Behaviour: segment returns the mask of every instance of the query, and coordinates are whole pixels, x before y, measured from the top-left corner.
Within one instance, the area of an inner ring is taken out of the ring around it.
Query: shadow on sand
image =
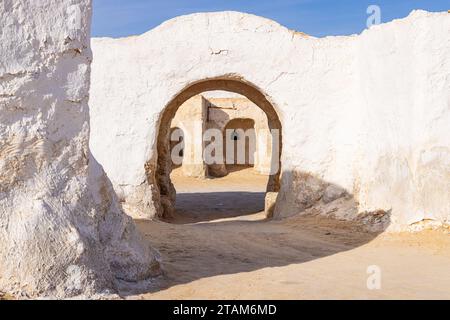
[[[175,217],[168,222],[178,224],[187,224],[211,221],[216,220],[251,215],[260,212],[264,210],[264,206],[265,192],[213,192],[209,193],[203,192],[201,193],[181,193],[177,194],[176,209]]]
[[[163,263],[164,275],[151,285],[130,291],[123,295],[133,295],[160,291],[177,285],[189,283],[200,279],[222,275],[227,275],[304,263],[353,249],[370,242],[386,229],[390,220],[388,212],[384,217],[384,227],[376,232],[368,232],[360,221],[343,221],[325,217],[315,209],[318,203],[323,206],[322,197],[314,198],[316,204],[304,209],[308,214],[294,216],[280,220],[266,219],[264,213],[264,192],[202,192],[177,194],[177,208],[179,215],[173,223],[158,221],[136,221],[138,228],[153,247],[160,251]],[[299,204],[306,202],[311,184],[322,183],[325,187],[331,185],[322,181],[301,180],[296,177],[286,177],[285,183],[292,183],[290,191],[304,190],[298,194]],[[349,193],[345,196],[325,205],[327,213],[353,206],[355,213],[357,204]],[[371,222],[374,215],[368,213],[365,223]]]

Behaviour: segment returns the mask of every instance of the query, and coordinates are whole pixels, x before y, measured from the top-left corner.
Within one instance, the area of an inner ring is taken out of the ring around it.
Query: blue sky
[[[446,11],[450,9],[450,0],[374,0],[370,1],[362,0],[245,0],[115,0],[93,0],[94,6],[92,33],[95,37],[103,36],[118,37],[141,34],[157,26],[166,20],[180,15],[198,12],[205,12],[230,10],[251,13],[272,19],[289,28],[304,32],[314,36],[320,37],[328,35],[346,35],[361,32],[365,27],[367,17],[366,8],[373,3],[381,7],[381,22],[387,22],[397,18],[406,17],[412,9],[424,9],[430,11]]]

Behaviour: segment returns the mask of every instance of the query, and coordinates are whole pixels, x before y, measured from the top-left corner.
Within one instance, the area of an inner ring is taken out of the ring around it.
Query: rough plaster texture
[[[357,36],[316,38],[291,31],[270,20],[242,13],[230,12],[187,15],[171,20],[140,36],[118,39],[93,39],[94,58],[90,104],[92,108],[92,150],[116,188],[126,200],[147,197],[149,213],[157,207],[158,188],[149,173],[156,170],[158,128],[168,125],[162,120],[166,106],[181,93],[200,82],[212,79],[237,80],[260,90],[273,105],[282,125],[282,181],[274,216],[279,217],[297,214],[321,199],[329,186],[343,189],[356,200],[357,212],[389,212],[391,228],[399,228],[427,219],[446,224],[450,218],[450,137],[448,129],[450,122],[450,15],[446,13],[431,13],[414,10],[409,17],[374,27]]]
[[[132,281],[146,278],[158,272],[159,266],[154,254],[140,238],[132,221],[122,213],[111,186],[102,169],[88,151],[89,122],[88,113],[88,97],[91,56],[89,41],[91,3],[87,0],[64,0],[14,1],[0,1],[0,290],[20,295],[54,297],[86,296],[115,291],[118,279]]]

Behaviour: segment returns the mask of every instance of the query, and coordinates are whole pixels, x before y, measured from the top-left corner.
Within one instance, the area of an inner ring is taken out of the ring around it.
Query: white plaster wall
[[[89,41],[90,35],[91,0],[41,0],[37,1],[5,0],[0,3],[0,290],[28,297],[40,296],[62,298],[81,295],[88,296],[116,291],[117,279],[137,281],[153,274],[158,270],[158,262],[147,244],[143,244],[131,220],[121,212],[109,182],[101,168],[88,150],[89,125],[88,106],[91,54]]]
[[[223,130],[229,121],[239,118],[248,118],[255,121],[255,128],[268,128],[268,120],[265,112],[248,99],[244,97],[240,98],[210,98],[206,100],[210,103],[209,118],[219,129]]]
[[[183,134],[184,155],[182,161],[182,169],[185,176],[204,178],[208,175],[207,171],[207,167],[204,163],[203,158],[204,142],[203,137],[205,132],[207,111],[206,110],[206,100],[201,95],[197,95],[188,100],[179,107],[172,121],[171,126],[172,128],[177,127],[182,130]]]
[[[232,119],[245,118],[254,120],[255,140],[254,168],[258,173],[269,175],[272,162],[272,137],[269,131],[268,118],[264,111],[251,101],[243,96],[232,96],[231,94],[219,96],[219,93],[210,93],[207,100],[210,104],[209,113],[209,118],[212,127],[218,128],[225,133],[226,126]]]
[[[286,177],[295,172],[308,173],[322,181],[343,187],[359,201],[359,211],[391,210],[391,226],[403,226],[428,218],[444,223],[450,219],[449,124],[449,100],[450,14],[415,11],[407,18],[374,27],[358,36],[315,38],[291,31],[270,20],[237,12],[208,13],[183,16],[169,21],[141,36],[118,39],[101,38],[92,40],[94,55],[91,98],[91,146],[94,154],[103,166],[116,188],[129,197],[146,182],[144,162],[156,158],[156,139],[159,116],[168,102],[190,84],[209,78],[240,77],[260,88],[276,108],[283,127],[282,171]],[[299,213],[303,208],[298,199],[300,193],[292,179],[287,178],[282,180],[281,204],[274,215],[283,216]]]
[[[356,167],[360,186],[359,197],[361,207],[370,210],[376,208],[393,209],[392,224],[401,223],[411,224],[423,220],[434,220],[450,223],[450,13],[433,14],[422,12],[414,12],[409,18],[382,26],[375,27],[360,36],[357,47],[359,78],[359,95],[363,102],[361,112],[360,140],[358,153],[361,158]]]

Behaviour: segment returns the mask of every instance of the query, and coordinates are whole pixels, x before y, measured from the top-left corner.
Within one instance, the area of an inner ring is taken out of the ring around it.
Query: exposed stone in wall
[[[314,201],[322,198],[329,184],[344,189],[349,196],[353,196],[357,212],[390,212],[391,228],[400,228],[428,218],[443,224],[450,220],[450,138],[448,134],[450,78],[450,44],[448,40],[450,17],[447,12],[433,13],[414,11],[409,17],[374,27],[358,36],[315,38],[292,32],[273,21],[247,14],[228,12],[188,15],[171,20],[141,36],[121,39],[93,39],[94,59],[92,82],[92,148],[117,190],[122,190],[124,199],[132,197],[142,188],[154,188],[154,175],[167,180],[167,172],[157,165],[158,153],[158,133],[173,107],[201,91],[191,92],[192,87],[207,86],[214,81],[234,81],[258,90],[276,111],[268,120],[282,125],[282,176],[300,177],[298,181],[290,179],[282,181],[280,195],[284,202],[275,208],[274,217],[281,217],[300,213]],[[240,86],[230,87],[223,82],[223,87],[207,87],[212,90],[239,91]],[[144,163],[150,163],[158,172],[144,170]],[[149,203],[161,203],[157,195]],[[117,155],[112,162],[111,152]],[[301,177],[314,177],[305,181]]]
[[[133,281],[141,280],[159,272],[159,265],[155,254],[140,238],[132,221],[123,214],[107,177],[88,149],[89,122],[88,102],[91,55],[89,40],[91,2],[87,0],[42,0],[36,1],[4,0],[0,4],[0,290],[27,296],[65,297],[115,292],[117,279]]]
[[[278,192],[267,192],[265,196],[265,202],[264,206],[265,210],[265,214],[267,218],[273,218],[274,211],[276,204],[276,203],[278,196]]]

